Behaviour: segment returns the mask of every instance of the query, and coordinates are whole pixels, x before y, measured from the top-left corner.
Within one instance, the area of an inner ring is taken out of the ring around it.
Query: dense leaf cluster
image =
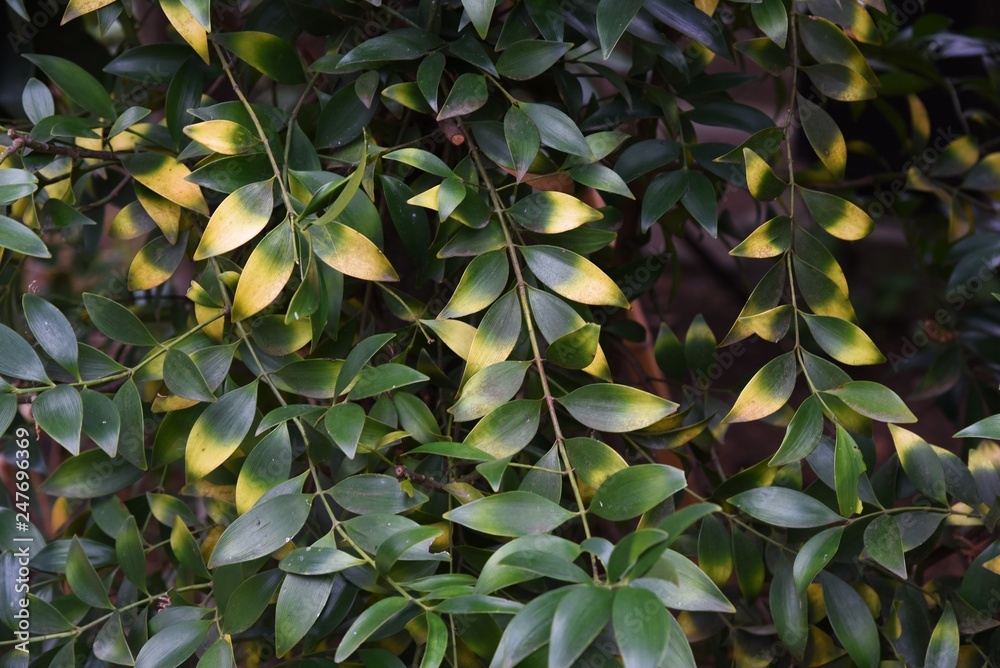
[[[102,72],[54,54],[39,40],[0,162],[0,242],[4,311],[0,332],[0,411],[12,481],[0,512],[2,665],[265,666],[664,666],[974,666],[999,661],[1000,543],[994,541],[1000,480],[1000,431],[989,315],[927,336],[887,360],[929,365],[916,397],[938,397],[964,429],[962,449],[937,447],[899,394],[856,367],[887,362],[852,303],[842,259],[877,227],[902,229],[952,307],[981,302],[1000,242],[988,225],[1000,188],[1000,158],[977,133],[996,124],[996,66],[957,78],[945,70],[953,55],[978,58],[997,45],[986,36],[953,34],[917,1],[464,0],[288,2],[69,0],[59,31],[83,25],[105,58]],[[674,290],[686,290],[676,247],[688,239],[725,245],[756,284],[721,342],[699,315],[682,338],[644,313],[665,303],[653,289],[673,273]],[[951,97],[961,131],[933,131],[925,99]],[[916,156],[899,169],[857,118],[884,117],[893,151]],[[748,349],[762,361],[734,391],[717,380]],[[722,462],[752,439],[764,458],[737,472]],[[18,587],[20,538],[31,536],[30,596]],[[31,615],[30,639],[17,634],[24,607]],[[20,0],[7,0],[22,21],[33,19]]]

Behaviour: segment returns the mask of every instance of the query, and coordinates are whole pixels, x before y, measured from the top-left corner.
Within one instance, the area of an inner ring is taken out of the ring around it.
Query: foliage
[[[7,325],[0,325],[0,418],[12,462],[24,460],[1,514],[3,648],[17,645],[19,513],[34,519],[30,606],[32,665],[177,665],[565,666],[972,665],[1000,661],[996,619],[1000,544],[993,541],[1000,481],[996,385],[995,308],[902,352],[914,369],[931,359],[916,398],[935,397],[964,429],[960,454],[932,445],[905,401],[863,367],[887,361],[852,304],[842,261],[877,227],[903,230],[938,298],[980,304],[1000,238],[987,225],[1000,187],[1000,159],[977,134],[996,127],[996,67],[949,73],[953,57],[978,58],[996,45],[988,35],[958,35],[915,2],[604,0],[234,3],[163,0],[156,7],[115,0],[70,0],[55,37],[75,27],[104,61],[101,72],[38,47],[0,170],[0,227]],[[687,291],[676,249],[691,237],[723,239],[746,277],[766,268],[722,342],[699,316],[681,340],[665,322],[648,334],[639,311],[659,301],[653,286],[672,269],[675,291]],[[623,341],[647,338],[664,381],[635,376]],[[933,131],[923,99],[950,97],[959,105],[954,137]],[[734,391],[716,380],[747,349],[762,357]],[[760,462],[728,475],[721,464],[752,440],[765,442]],[[742,235],[731,205],[747,192],[756,229]],[[900,169],[871,143],[879,133],[901,154],[923,156]],[[781,104],[774,118],[741,100],[750,87]],[[85,289],[45,279],[62,271],[87,277]],[[169,26],[164,42],[147,37],[155,25]],[[26,654],[12,651],[3,665],[25,665]],[[877,459],[876,437],[896,447]]]

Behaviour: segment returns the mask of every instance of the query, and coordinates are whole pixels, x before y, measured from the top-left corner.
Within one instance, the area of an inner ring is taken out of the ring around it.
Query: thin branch
[[[116,152],[86,149],[74,146],[66,146],[33,140],[29,135],[10,128],[7,133],[14,143],[4,151],[3,160],[12,152],[26,148],[41,153],[64,156],[79,159],[95,159],[120,162],[122,155]],[[17,144],[17,149],[11,151],[9,150]]]

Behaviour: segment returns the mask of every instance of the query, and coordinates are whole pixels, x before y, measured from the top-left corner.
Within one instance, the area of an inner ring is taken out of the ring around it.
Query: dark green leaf
[[[843,519],[819,501],[801,492],[779,487],[762,487],[743,492],[729,499],[731,503],[754,518],[773,525],[792,528],[811,528],[834,523]]]

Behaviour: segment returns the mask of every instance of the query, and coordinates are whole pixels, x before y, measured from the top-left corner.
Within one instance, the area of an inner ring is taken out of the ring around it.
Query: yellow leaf
[[[187,9],[180,0],[161,0],[160,5],[164,13],[179,35],[190,45],[206,64],[210,63],[208,47],[207,34],[204,28]]]
[[[218,207],[210,219],[197,249],[193,257],[196,261],[215,256],[241,246],[257,235],[266,226],[272,211],[273,203],[272,180],[249,184],[238,189],[228,196]]]
[[[267,234],[250,256],[243,271],[236,289],[232,311],[233,322],[238,322],[264,309],[278,296],[288,280],[294,268],[295,258],[292,225],[286,221]]]

